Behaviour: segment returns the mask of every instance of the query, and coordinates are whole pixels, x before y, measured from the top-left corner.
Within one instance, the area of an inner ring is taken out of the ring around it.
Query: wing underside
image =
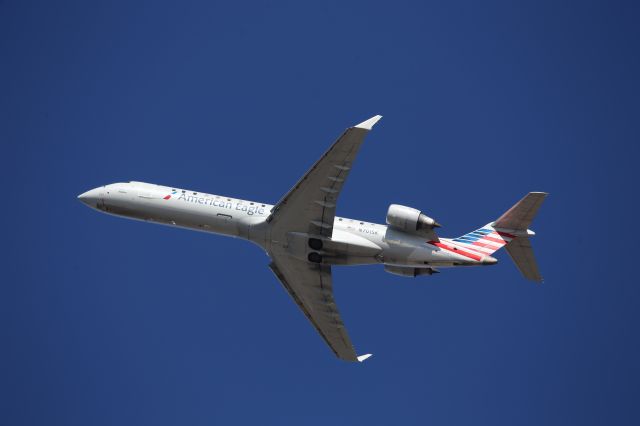
[[[307,261],[306,253],[292,253],[286,242],[288,233],[299,233],[328,238],[332,237],[337,200],[361,145],[368,132],[382,116],[376,116],[346,130],[338,139],[279,202],[274,206],[267,220],[270,230],[270,247],[268,251],[272,261],[270,268],[296,303],[337,357],[350,361],[362,361],[370,355],[357,356],[340,315],[333,296],[331,269],[329,265]]]
[[[282,258],[275,256],[269,267],[295,302],[337,357],[344,360],[357,361],[357,356],[339,313],[333,296],[331,272],[331,266],[315,264],[287,257]]]
[[[273,208],[271,214],[267,220],[271,225],[272,234],[282,234],[290,231],[301,232],[331,237],[333,228],[337,199],[350,171],[361,144],[368,132],[382,116],[375,116],[368,120],[346,130],[338,139],[279,202]]]

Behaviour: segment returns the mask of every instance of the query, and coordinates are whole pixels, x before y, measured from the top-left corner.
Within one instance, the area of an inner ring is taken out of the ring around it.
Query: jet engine
[[[425,215],[418,210],[410,207],[394,204],[389,206],[386,218],[386,222],[389,226],[401,231],[414,234],[422,234],[429,233],[433,228],[442,226],[431,218]]]

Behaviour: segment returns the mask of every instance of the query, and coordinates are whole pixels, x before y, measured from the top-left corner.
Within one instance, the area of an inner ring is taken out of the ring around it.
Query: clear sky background
[[[0,290],[0,425],[202,425],[221,424],[390,425],[639,425],[639,297],[636,240],[640,52],[637,3],[612,1],[288,2],[67,2],[0,1],[0,132],[2,175],[2,272]],[[377,114],[384,116],[367,139],[339,202],[338,215],[383,223],[390,202],[417,207],[443,224],[441,236],[458,236],[493,220],[530,190],[550,192],[532,228],[538,233],[533,242],[545,282],[539,286],[524,280],[503,250],[495,267],[451,270],[413,280],[386,274],[382,267],[334,268],[336,298],[357,350],[375,356],[362,365],[337,361],[267,268],[268,259],[258,247],[242,241],[125,220],[91,211],[76,200],[78,193],[111,182],[141,180],[274,204],[345,128]]]

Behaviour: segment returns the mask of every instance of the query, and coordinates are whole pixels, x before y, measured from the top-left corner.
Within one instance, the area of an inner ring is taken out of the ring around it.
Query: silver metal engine
[[[425,215],[418,210],[410,207],[394,204],[389,206],[386,218],[386,223],[390,226],[401,231],[414,234],[424,234],[436,227],[440,227],[440,224],[433,219]]]

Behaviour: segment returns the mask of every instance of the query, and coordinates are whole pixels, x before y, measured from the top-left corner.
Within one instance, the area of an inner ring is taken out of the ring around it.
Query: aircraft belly
[[[383,253],[383,263],[387,265],[398,266],[428,267],[432,266],[443,267],[453,266],[457,262],[461,261],[457,255],[444,252],[429,244],[421,237],[400,232],[388,227],[385,236],[385,249]]]
[[[342,246],[342,250],[346,256],[357,258],[363,257],[364,258],[378,256],[382,251],[382,247],[374,242],[362,236],[334,228],[331,240],[334,243]]]

